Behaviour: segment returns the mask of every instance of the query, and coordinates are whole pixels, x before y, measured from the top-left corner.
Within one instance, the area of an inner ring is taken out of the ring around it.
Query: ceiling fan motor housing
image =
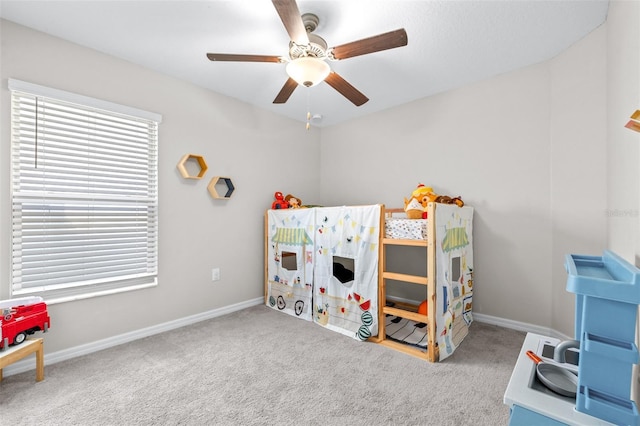
[[[321,37],[317,35],[313,34],[308,34],[309,41],[309,45],[299,45],[293,42],[290,42],[290,46],[289,55],[292,60],[302,57],[308,56],[322,59],[326,57],[327,44],[325,40]]]

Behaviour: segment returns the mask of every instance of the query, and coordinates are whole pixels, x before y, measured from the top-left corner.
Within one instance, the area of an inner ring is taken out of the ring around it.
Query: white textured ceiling
[[[323,37],[331,47],[404,27],[408,35],[408,46],[329,63],[333,69],[370,99],[365,105],[356,107],[325,83],[311,88],[298,87],[286,104],[272,104],[273,100],[287,79],[285,64],[212,62],[205,57],[206,52],[272,55],[287,56],[289,38],[271,0],[200,1],[156,0],[121,1],[78,0],[68,1],[0,0],[0,17],[124,59],[300,121],[306,121],[307,111],[322,116],[312,124],[328,126],[458,87],[476,81],[550,59],[595,29],[606,20],[609,0],[456,0],[434,1],[381,0],[297,1],[301,13],[312,12],[321,19],[315,33]]]

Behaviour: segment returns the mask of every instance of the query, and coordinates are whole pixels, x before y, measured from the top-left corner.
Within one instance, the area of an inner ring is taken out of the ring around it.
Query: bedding
[[[427,239],[428,219],[413,219],[389,217],[385,219],[385,237],[393,239],[402,239],[425,240]]]

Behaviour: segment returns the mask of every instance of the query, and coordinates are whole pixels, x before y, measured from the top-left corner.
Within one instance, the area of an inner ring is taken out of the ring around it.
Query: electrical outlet
[[[216,281],[220,280],[220,268],[213,268],[212,271],[212,281]]]

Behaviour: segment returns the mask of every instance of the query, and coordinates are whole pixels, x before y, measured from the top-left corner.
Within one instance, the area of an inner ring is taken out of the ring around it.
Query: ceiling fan
[[[360,106],[366,103],[369,99],[337,73],[331,70],[326,60],[341,60],[362,55],[404,46],[409,42],[404,28],[329,48],[325,40],[312,32],[317,28],[319,20],[316,15],[308,13],[301,15],[295,0],[272,0],[275,8],[281,19],[290,38],[288,57],[265,55],[207,53],[207,57],[212,61],[263,62],[282,63],[287,63],[287,73],[289,77],[273,102],[277,104],[285,103],[299,84],[308,87],[313,86],[324,81],[345,97],[355,105]]]

